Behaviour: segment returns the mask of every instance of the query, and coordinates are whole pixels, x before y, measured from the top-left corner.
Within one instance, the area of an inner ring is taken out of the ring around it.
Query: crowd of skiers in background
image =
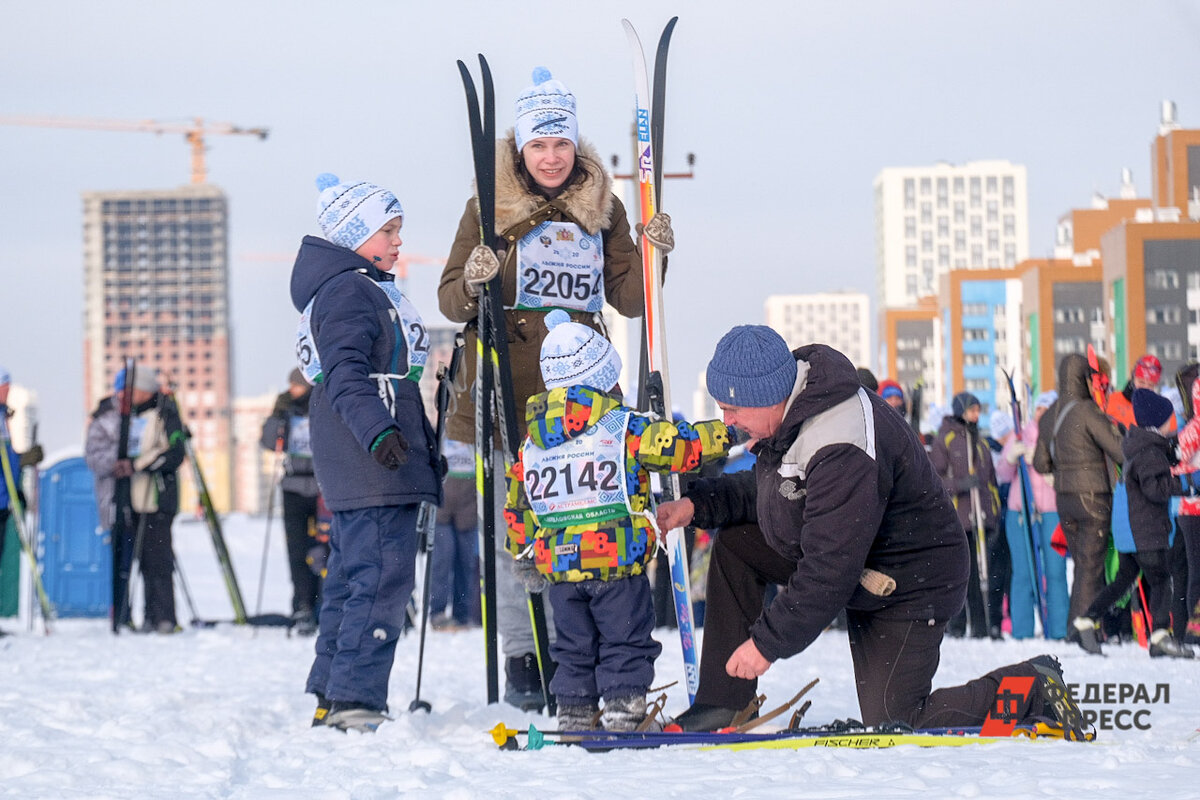
[[[1138,360],[1123,387],[1112,392],[1106,361],[1072,354],[1061,361],[1057,388],[1033,397],[1032,410],[1016,431],[1012,412],[995,408],[982,428],[980,400],[967,391],[956,394],[936,430],[923,431],[928,452],[955,506],[973,552],[966,608],[947,630],[950,635],[1024,639],[1035,635],[1035,619],[1046,638],[1072,640],[1091,653],[1102,653],[1102,643],[1138,640],[1155,657],[1193,658],[1192,644],[1200,644],[1200,502],[1193,476],[1200,468],[1197,454],[1200,426],[1193,418],[1198,398],[1197,363],[1187,364],[1165,382],[1160,361],[1149,353]],[[902,413],[908,414],[904,392],[895,381],[879,381],[877,391]],[[865,386],[875,379],[859,370]],[[1073,562],[1068,582],[1067,557]]]

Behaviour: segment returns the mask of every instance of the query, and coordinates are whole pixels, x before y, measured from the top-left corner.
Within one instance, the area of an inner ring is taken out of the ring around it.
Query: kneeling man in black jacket
[[[946,623],[963,607],[968,573],[968,543],[952,504],[915,432],[880,397],[861,388],[851,361],[825,344],[790,350],[778,333],[764,326],[738,326],[721,338],[707,371],[707,389],[724,413],[724,421],[751,436],[757,460],[753,470],[695,481],[681,500],[660,504],[656,519],[663,530],[688,525],[718,530],[708,572],[705,636],[696,703],[675,720],[685,730],[712,730],[725,726],[755,695],[757,680],[777,660],[803,652],[845,607],[862,721],[869,726],[897,720],[917,728],[982,724],[993,704],[1002,677],[1035,676],[1035,687],[1017,710],[1021,720],[1047,716],[1079,732],[1079,711],[1066,693],[1057,660],[1047,655],[999,669],[962,686],[931,691]],[[769,582],[785,586],[764,613],[762,596]]]

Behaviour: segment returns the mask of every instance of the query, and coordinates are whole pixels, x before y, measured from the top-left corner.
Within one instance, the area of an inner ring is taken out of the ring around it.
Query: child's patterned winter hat
[[[540,369],[547,389],[568,386],[583,385],[606,392],[612,389],[619,381],[622,364],[620,357],[610,343],[598,332],[584,325],[570,321],[569,315],[561,309],[554,309],[544,316],[549,332],[540,349]]]
[[[393,218],[403,218],[403,210],[399,201],[393,193],[379,186],[366,182],[342,183],[336,175],[324,172],[315,180],[320,193],[318,203],[318,221],[325,238],[335,244],[354,251]]]

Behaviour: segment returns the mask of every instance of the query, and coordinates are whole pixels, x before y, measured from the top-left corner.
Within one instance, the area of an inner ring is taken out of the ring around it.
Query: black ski
[[[164,395],[168,401],[174,404],[184,433],[183,438],[186,458],[192,471],[196,493],[207,525],[233,610],[235,624],[246,624],[251,621],[247,617],[243,598],[231,558],[229,554],[219,518],[212,503],[203,471],[191,442],[190,432],[185,422],[175,394],[171,393]]]
[[[122,477],[115,480],[114,497],[114,521],[110,534],[112,561],[112,601],[111,628],[113,633],[119,633],[120,627],[125,621],[125,599],[131,577],[123,568],[125,554],[125,541],[132,528],[131,477]],[[120,422],[117,449],[117,461],[129,460],[129,442],[132,412],[132,402],[136,365],[135,359],[127,356],[124,367],[125,381],[119,396]]]
[[[483,557],[483,620],[485,633],[488,703],[499,702],[498,656],[495,596],[495,544],[497,535],[504,535],[495,514],[494,423],[498,425],[506,464],[515,463],[520,442],[508,349],[508,335],[503,306],[502,279],[499,273],[480,289],[479,300],[476,399],[476,434],[477,458],[482,480],[480,495]],[[457,61],[467,101],[476,180],[481,244],[495,249],[498,242],[495,230],[495,111],[493,82],[490,68],[484,56],[480,54],[482,109],[473,76],[464,62]],[[550,704],[548,692],[549,639],[542,593],[528,595],[539,667],[548,708]]]

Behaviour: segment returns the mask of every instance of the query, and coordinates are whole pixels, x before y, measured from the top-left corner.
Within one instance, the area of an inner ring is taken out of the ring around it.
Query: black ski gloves
[[[379,464],[390,470],[395,470],[408,461],[407,451],[410,447],[397,427],[390,427],[376,438],[371,447],[371,454]]]

